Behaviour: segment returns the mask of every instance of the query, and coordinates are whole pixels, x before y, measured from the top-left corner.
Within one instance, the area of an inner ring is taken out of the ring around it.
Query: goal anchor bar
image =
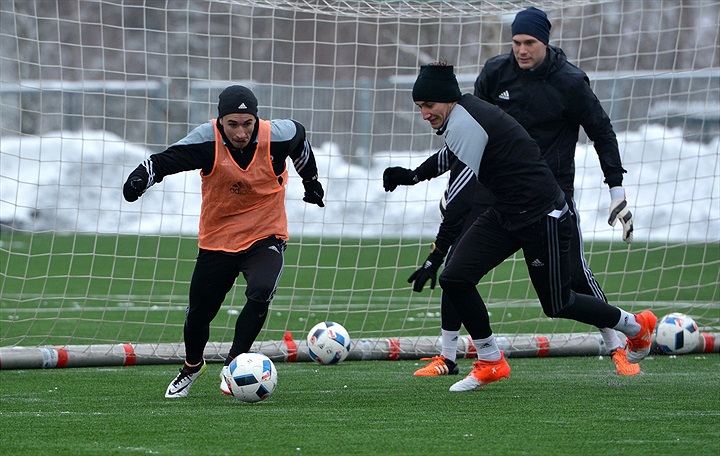
[[[184,344],[162,343],[158,344],[72,345],[61,347],[0,347],[0,370],[19,369],[146,365],[180,363],[184,358]],[[497,336],[498,345],[507,357],[586,356],[608,355],[608,351],[599,335],[577,334],[557,334],[553,335],[531,335]],[[352,342],[347,360],[385,360],[416,359],[435,356],[440,353],[441,343],[439,337],[403,337],[389,338],[360,339]],[[264,341],[253,344],[251,351],[263,353],[274,361],[285,362],[298,362],[311,361],[305,339],[296,342],[288,331],[282,341]],[[702,342],[690,353],[720,353],[720,333],[701,333]],[[209,362],[223,362],[231,343],[207,343],[204,358]],[[458,357],[475,358],[476,350],[468,336],[463,336],[458,347]],[[651,353],[662,354],[653,341]]]

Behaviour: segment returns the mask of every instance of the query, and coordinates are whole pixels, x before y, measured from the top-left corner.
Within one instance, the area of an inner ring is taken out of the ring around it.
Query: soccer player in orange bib
[[[200,170],[202,199],[198,240],[199,251],[191,280],[184,328],[185,362],[179,373],[166,389],[165,398],[185,397],[194,381],[205,371],[204,349],[209,339],[210,324],[218,312],[226,296],[241,273],[246,281],[246,302],[237,319],[233,341],[221,374],[220,390],[225,394],[231,394],[223,374],[234,357],[249,350],[263,326],[284,267],[284,253],[288,237],[288,224],[285,207],[285,197],[288,174],[285,159],[290,158],[304,185],[304,202],[324,207],[324,192],[318,177],[316,161],[303,125],[293,119],[263,120],[258,117],[258,102],[253,92],[245,86],[233,85],[225,89],[219,96],[218,117],[202,124],[185,137],[162,152],[150,156],[129,175],[123,189],[124,198],[130,202],[135,201],[154,184],[161,182],[165,176],[185,171]]]

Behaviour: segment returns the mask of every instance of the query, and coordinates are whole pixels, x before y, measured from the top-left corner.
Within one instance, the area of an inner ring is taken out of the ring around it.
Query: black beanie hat
[[[446,103],[458,101],[462,95],[455,75],[453,71],[453,66],[449,65],[422,65],[420,71],[412,90],[413,101],[440,102]]]
[[[247,113],[257,117],[258,107],[257,99],[251,90],[243,86],[237,85],[226,87],[219,96],[218,109],[218,118],[222,117],[227,114],[236,113]]]
[[[546,45],[549,43],[549,38],[551,25],[545,12],[534,7],[529,7],[516,15],[511,27],[513,36],[520,34],[526,34],[534,37]]]

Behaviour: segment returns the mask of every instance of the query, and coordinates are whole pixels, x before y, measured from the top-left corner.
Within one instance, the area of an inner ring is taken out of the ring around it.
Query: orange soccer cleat
[[[632,376],[636,375],[640,373],[640,365],[636,363],[630,363],[627,359],[626,351],[621,348],[617,348],[611,352],[611,357],[616,367],[616,371],[618,375],[625,376]]]
[[[471,391],[479,388],[492,382],[496,382],[504,378],[508,378],[510,374],[511,369],[505,358],[503,353],[498,361],[485,361],[479,360],[475,362],[473,370],[462,380],[454,384],[450,387],[450,391],[457,392]]]
[[[640,332],[634,337],[627,337],[626,353],[627,359],[631,363],[637,363],[646,357],[650,352],[652,337],[657,321],[657,317],[649,310],[646,310],[634,316],[641,327]]]
[[[455,375],[459,374],[459,369],[457,363],[447,359],[442,355],[440,356],[435,356],[431,358],[421,358],[420,361],[431,361],[428,365],[414,372],[414,376],[432,376]]]

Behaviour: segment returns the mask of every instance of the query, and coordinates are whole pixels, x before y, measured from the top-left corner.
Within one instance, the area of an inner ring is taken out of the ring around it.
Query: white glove
[[[616,222],[620,220],[623,230],[623,240],[629,245],[633,239],[633,223],[632,214],[627,207],[626,195],[623,187],[617,186],[610,189],[611,202],[608,222],[610,226],[615,226]]]

